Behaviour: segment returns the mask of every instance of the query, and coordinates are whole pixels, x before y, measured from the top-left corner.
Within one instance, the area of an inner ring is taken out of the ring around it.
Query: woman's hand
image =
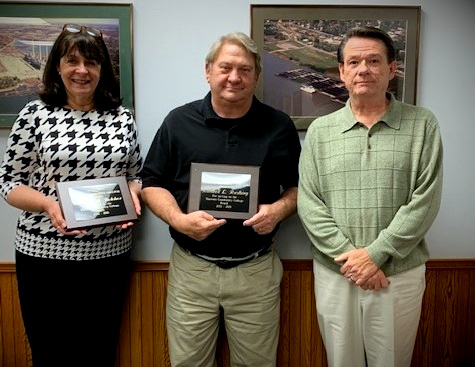
[[[87,234],[87,230],[81,229],[83,230],[76,230],[68,231],[66,228],[66,222],[63,216],[59,203],[52,199],[45,201],[44,210],[48,215],[53,226],[61,233],[65,235],[82,235]]]
[[[53,227],[57,229],[61,233],[67,235],[77,235],[86,234],[87,230],[78,230],[70,231],[66,230],[66,223],[64,218],[58,201],[57,201],[51,197],[45,195],[37,190],[25,185],[20,185],[12,190],[7,197],[7,202],[11,205],[19,209],[31,212],[45,212],[49,217]]]
[[[140,202],[141,194],[141,188],[142,186],[140,182],[136,181],[129,181],[128,184],[129,189],[134,207],[136,213],[139,218],[141,215],[141,200]],[[131,221],[127,222],[116,225],[116,229],[122,230],[126,229],[134,225],[136,223]]]

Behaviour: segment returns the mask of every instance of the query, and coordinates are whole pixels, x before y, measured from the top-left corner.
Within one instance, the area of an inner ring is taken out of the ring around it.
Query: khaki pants
[[[175,367],[210,367],[216,365],[215,356],[220,314],[223,313],[230,352],[232,366],[275,367],[276,363],[279,329],[280,305],[280,284],[283,272],[282,264],[278,256],[274,251],[231,269],[222,269],[211,263],[184,252],[178,245],[174,244],[170,261],[167,303],[167,329],[171,364]]]
[[[315,290],[318,321],[322,337],[327,351],[328,363],[330,367],[365,367],[410,367],[413,349],[417,333],[421,310],[423,294],[425,289],[425,265],[421,265],[405,272],[389,277],[390,283],[389,287],[383,290],[364,290],[349,281],[345,277],[330,270],[314,261]]]

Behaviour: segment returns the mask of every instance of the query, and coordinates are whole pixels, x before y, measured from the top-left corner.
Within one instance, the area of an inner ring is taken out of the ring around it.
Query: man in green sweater
[[[298,195],[298,213],[312,244],[318,322],[326,348],[329,366],[334,367],[362,366],[409,367],[418,327],[425,284],[425,264],[429,255],[424,236],[436,217],[440,204],[442,184],[442,147],[438,122],[429,110],[400,102],[387,92],[389,81],[394,78],[397,67],[393,42],[386,33],[376,28],[362,27],[350,30],[342,41],[338,51],[339,70],[350,97],[345,107],[329,115],[316,119],[308,129],[300,161],[300,177]]]

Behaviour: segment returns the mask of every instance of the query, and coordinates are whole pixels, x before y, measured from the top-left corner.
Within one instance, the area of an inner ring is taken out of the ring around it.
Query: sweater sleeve
[[[348,237],[339,229],[334,219],[325,203],[322,199],[319,187],[319,179],[318,170],[316,162],[316,153],[314,150],[315,142],[312,125],[306,135],[299,164],[299,183],[297,205],[299,217],[308,236],[313,246],[321,253],[332,259],[340,255],[345,252],[356,249]]]
[[[38,151],[37,140],[35,136],[34,116],[33,112],[38,106],[33,102],[29,102],[20,112],[12,127],[8,140],[6,149],[2,163],[0,167],[0,193],[5,200],[10,192],[15,188],[21,185],[29,185],[31,175],[35,170],[38,164]]]
[[[391,257],[402,259],[409,255],[415,247],[420,244],[436,217],[440,206],[442,187],[442,143],[438,124],[435,116],[431,115],[430,121],[426,126],[423,148],[420,157],[416,183],[411,196],[407,203],[399,208],[389,225],[381,231],[375,241],[366,248],[372,260],[379,266],[383,264]]]
[[[135,121],[133,117],[129,112],[129,130],[128,139],[130,143],[130,149],[129,160],[127,168],[127,176],[128,180],[138,179],[139,177],[138,175],[140,171],[142,165],[142,161],[137,129]]]

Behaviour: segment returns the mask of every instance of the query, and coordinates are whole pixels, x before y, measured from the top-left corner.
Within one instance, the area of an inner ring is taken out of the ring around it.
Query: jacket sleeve
[[[22,109],[12,127],[8,140],[6,149],[2,163],[0,167],[0,193],[5,200],[10,192],[15,188],[21,185],[28,185],[32,174],[36,169],[38,165],[38,146],[35,134],[34,117],[33,112],[34,106],[31,102]]]
[[[379,267],[391,257],[403,259],[420,243],[434,221],[439,210],[441,199],[443,173],[442,166],[443,151],[439,127],[436,118],[432,114],[426,128],[424,142],[420,158],[415,187],[409,201],[399,208],[389,225],[381,231],[375,241],[365,248],[372,259]]]
[[[139,179],[138,175],[140,171],[142,164],[142,160],[140,147],[138,138],[138,134],[137,130],[136,123],[132,115],[130,113],[128,124],[129,122],[128,142],[129,140],[130,148],[129,159],[127,167],[127,176],[128,180]]]
[[[320,252],[332,259],[340,255],[345,252],[356,249],[350,240],[338,227],[321,196],[319,189],[319,184],[318,169],[314,147],[317,143],[314,137],[312,125],[306,135],[299,164],[299,183],[297,205],[298,213],[304,228],[313,246]]]

